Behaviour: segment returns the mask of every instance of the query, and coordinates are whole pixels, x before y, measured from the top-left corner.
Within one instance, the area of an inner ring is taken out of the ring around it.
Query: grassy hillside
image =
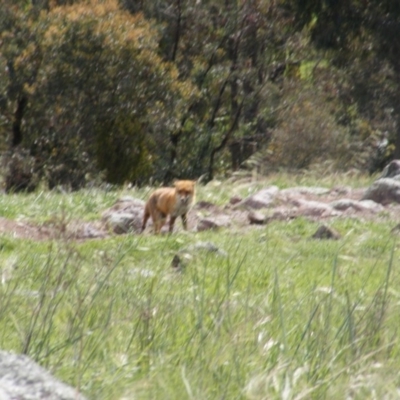
[[[390,232],[394,221],[385,221],[384,215],[377,222],[346,218],[331,220],[330,224],[344,236],[339,241],[318,241],[309,239],[319,225],[301,217],[289,222],[275,221],[265,226],[242,230],[233,228],[217,232],[175,233],[171,236],[129,235],[78,242],[67,240],[37,241],[16,239],[7,233],[0,238],[0,260],[2,271],[0,348],[26,353],[63,380],[79,389],[91,399],[341,399],[397,398],[399,382],[400,348],[398,328],[400,274],[397,267],[399,255],[398,238]],[[41,223],[56,219],[75,219],[94,220],[119,197],[128,194],[145,199],[148,190],[128,190],[104,192],[94,190],[67,195],[47,192],[26,195],[1,196],[0,203],[3,217]],[[340,184],[367,185],[371,178],[338,175],[326,177],[276,175],[263,182],[240,184],[214,182],[199,189],[198,198],[223,203],[233,194],[247,194],[266,184],[277,184],[281,187],[300,185],[334,186]],[[171,267],[171,261],[178,252],[205,241],[212,242],[221,252],[211,252],[203,248],[188,251],[182,258],[186,265],[181,272]]]

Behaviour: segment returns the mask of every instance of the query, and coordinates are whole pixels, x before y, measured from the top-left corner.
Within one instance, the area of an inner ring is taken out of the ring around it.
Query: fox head
[[[177,199],[180,204],[188,206],[189,205],[194,201],[195,191],[195,181],[189,180],[178,180],[174,182],[174,185],[176,192]]]

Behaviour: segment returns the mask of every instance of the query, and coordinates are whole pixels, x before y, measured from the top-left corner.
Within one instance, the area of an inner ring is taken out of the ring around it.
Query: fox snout
[[[189,194],[179,194],[179,200],[182,205],[188,205],[191,201],[191,195]]]
[[[190,195],[188,194],[183,194],[185,195],[180,195],[181,204],[182,203],[186,204],[189,203],[190,199]]]

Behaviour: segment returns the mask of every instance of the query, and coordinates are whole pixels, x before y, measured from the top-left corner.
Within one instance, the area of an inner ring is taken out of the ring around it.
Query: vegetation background
[[[162,0],[152,1],[116,0],[2,0],[0,22],[0,142],[7,190],[33,189],[40,180],[51,188],[60,185],[74,189],[98,182],[144,184],[150,181],[166,183],[177,177],[212,179],[216,175],[237,168],[253,154],[260,169],[304,168],[329,158],[338,169],[358,168],[373,172],[389,159],[400,155],[399,115],[400,43],[400,5],[392,0],[337,1],[319,0],[228,0],[220,1]]]

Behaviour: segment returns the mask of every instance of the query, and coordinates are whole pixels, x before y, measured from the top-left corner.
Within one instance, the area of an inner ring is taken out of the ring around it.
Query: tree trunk
[[[14,115],[14,119],[12,127],[12,139],[11,143],[12,147],[16,147],[17,146],[22,142],[23,136],[21,127],[24,114],[28,102],[27,97],[23,96],[18,99],[17,103],[17,107]]]

